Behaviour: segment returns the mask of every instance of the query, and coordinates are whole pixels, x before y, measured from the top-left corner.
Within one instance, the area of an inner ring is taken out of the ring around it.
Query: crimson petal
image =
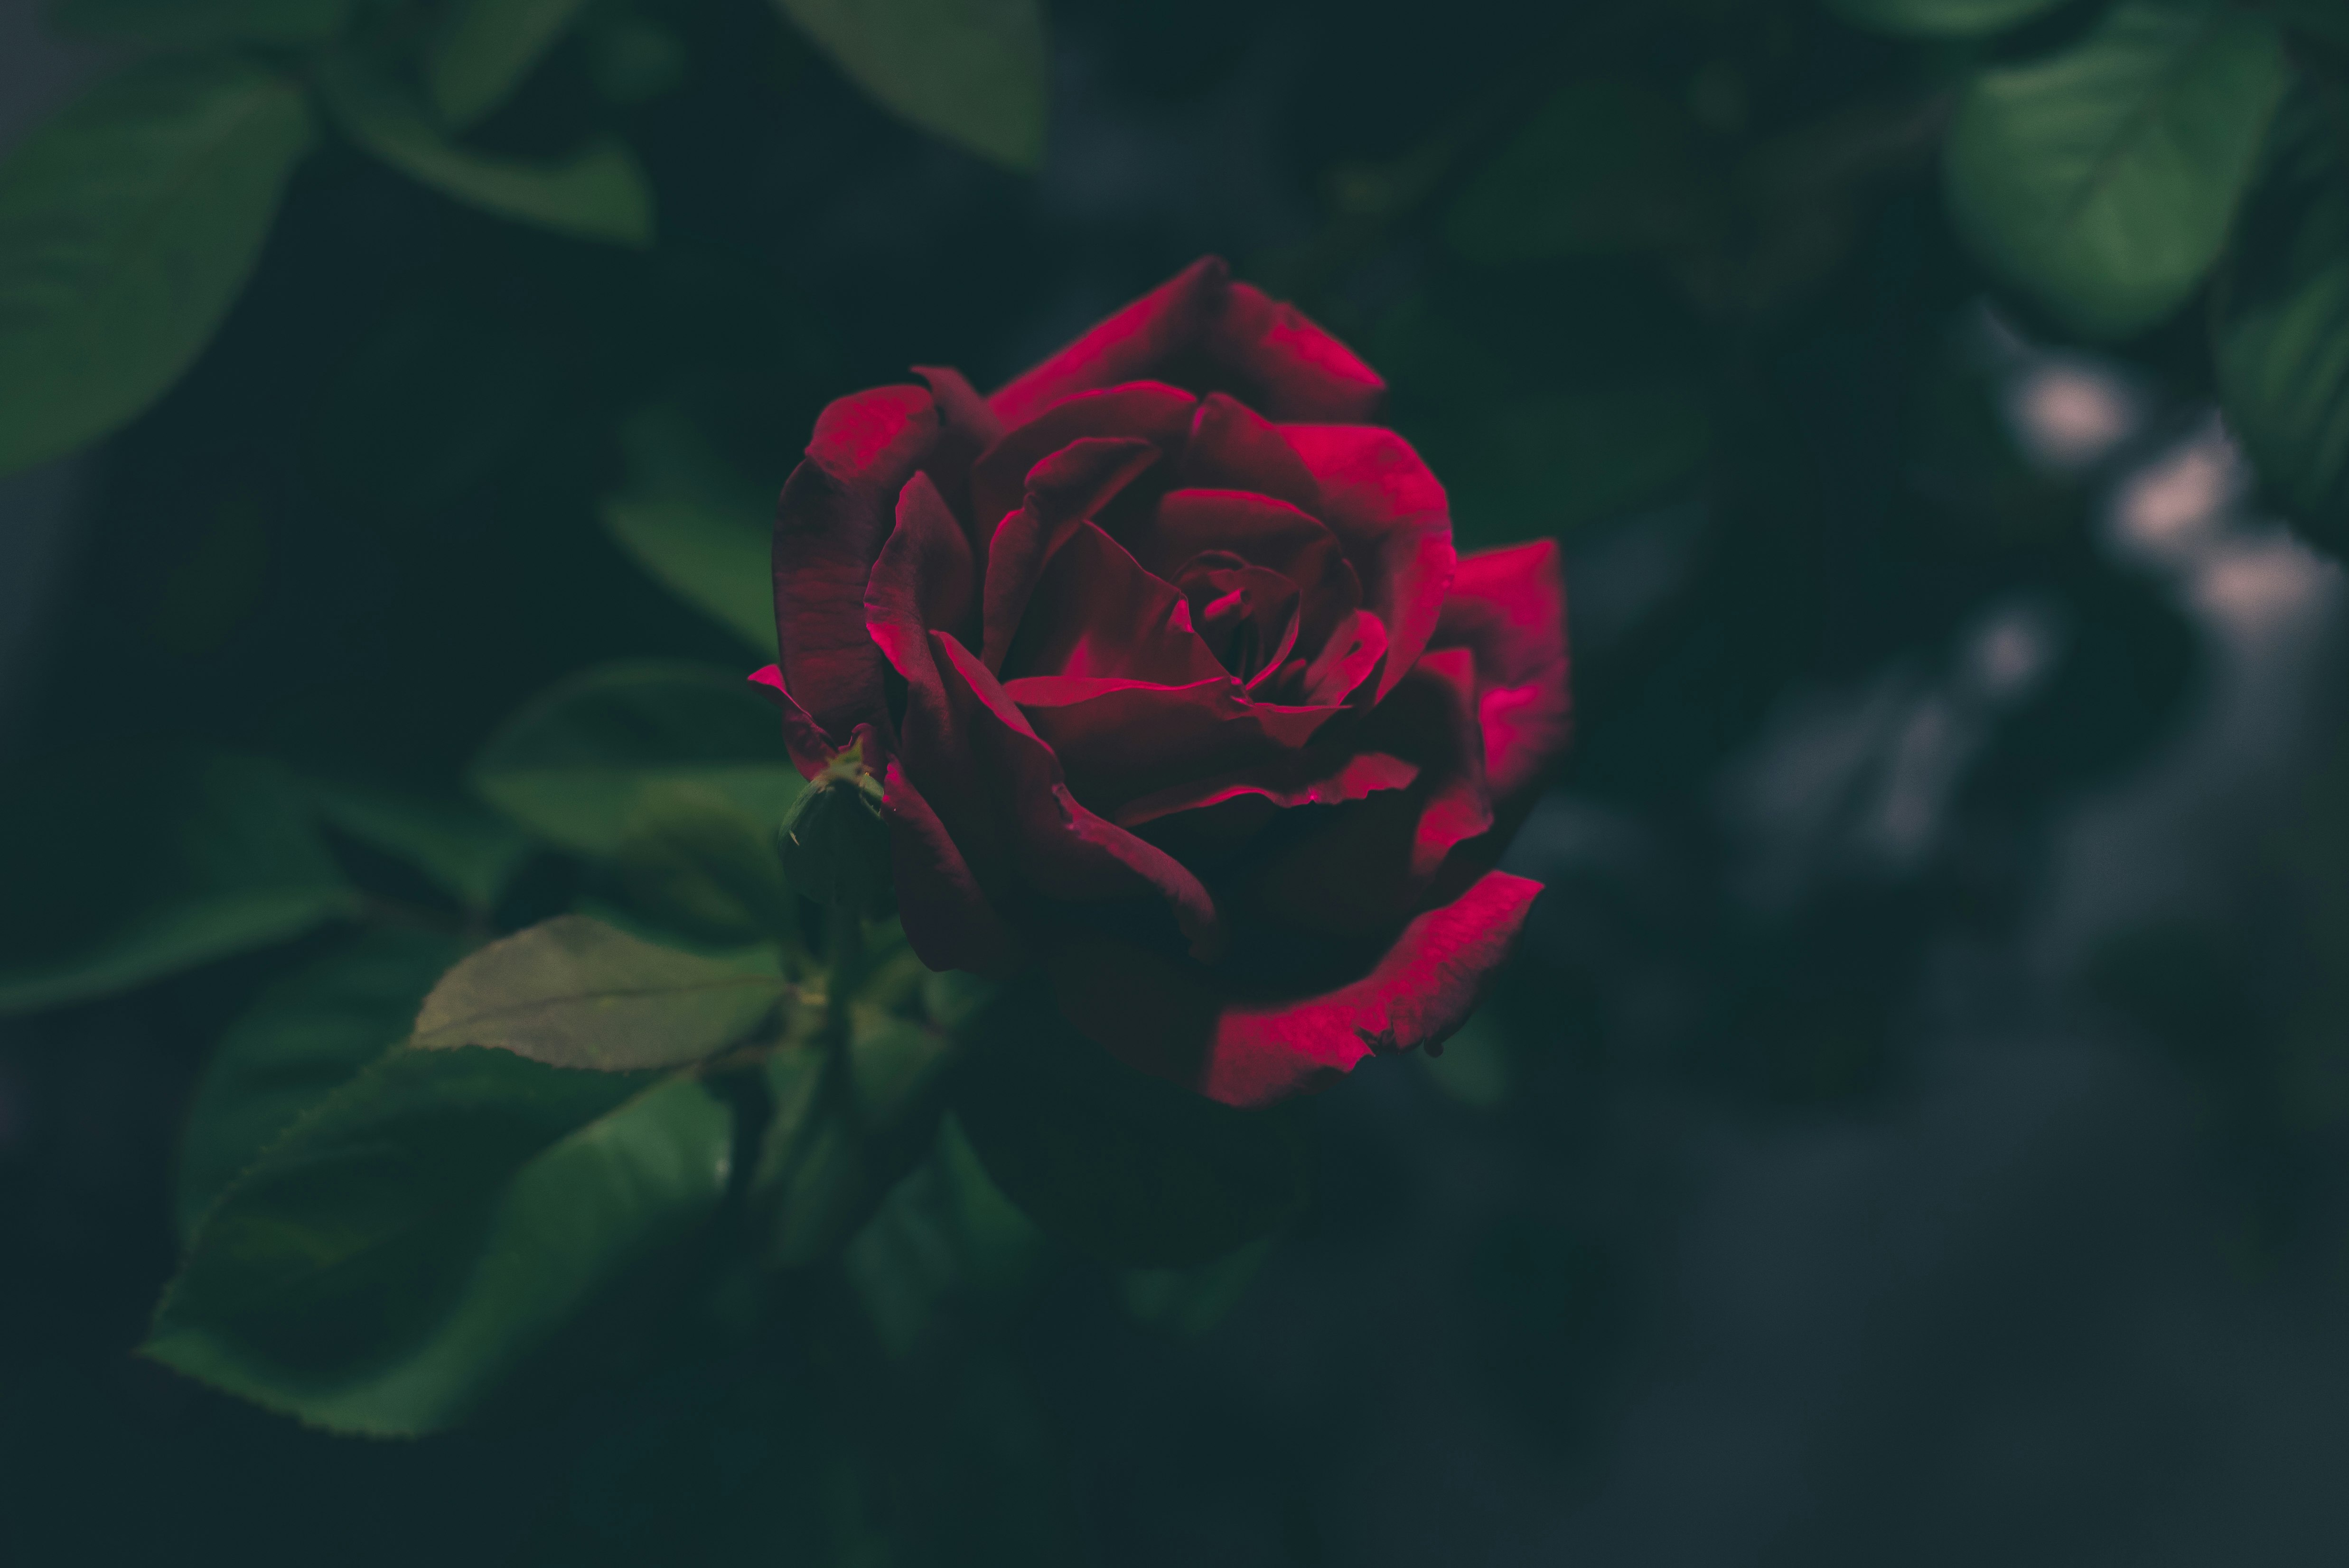
[[[1289,304],[1275,301],[1247,284],[1231,284],[1202,346],[1212,363],[1242,379],[1250,401],[1275,420],[1358,422],[1374,414],[1386,390],[1382,380],[1344,346]]]
[[[1160,456],[1158,449],[1147,440],[1129,438],[1090,438],[1075,440],[1038,462],[1027,476],[1025,504],[1001,520],[987,552],[983,594],[983,655],[989,670],[999,671],[1021,624],[1030,600],[1055,555],[1104,503]]]
[[[1431,644],[1435,647],[1466,646],[1474,655],[1487,777],[1495,799],[1509,799],[1528,787],[1566,746],[1570,726],[1566,594],[1556,542],[1546,541],[1462,557]]]
[[[1389,634],[1388,657],[1374,695],[1382,699],[1417,660],[1435,627],[1456,563],[1445,493],[1418,455],[1402,438],[1381,428],[1352,425],[1289,425],[1282,432],[1322,488],[1322,519],[1335,533],[1361,577],[1365,604],[1379,615]]]
[[[1131,828],[1180,812],[1204,809],[1248,797],[1259,798],[1282,810],[1311,805],[1337,805],[1362,799],[1378,791],[1408,788],[1419,775],[1418,766],[1404,759],[1376,752],[1329,757],[1309,752],[1297,753],[1272,767],[1183,783],[1128,800],[1112,814],[1118,824]]]
[[[1340,708],[1272,706],[1247,701],[1238,682],[1219,670],[1214,677],[1183,685],[1160,685],[1116,678],[1029,677],[1006,682],[1003,689],[1063,763],[1074,790],[1098,810],[1112,810],[1126,799],[1188,779],[1222,775],[1273,763],[1306,744]]]
[[[841,745],[858,723],[885,724],[881,655],[865,631],[862,611],[864,583],[888,534],[893,502],[939,433],[938,415],[930,392],[911,386],[891,386],[862,392],[832,403],[819,418],[807,454],[783,486],[772,536],[772,570],[781,681],[826,740]],[[794,742],[794,755],[804,769],[808,759]]]
[[[1226,673],[1192,624],[1188,602],[1176,587],[1143,569],[1127,552],[1096,525],[1081,519],[1073,521],[1033,585],[1033,612],[1009,642],[1008,657],[990,658],[990,667],[1022,674],[1122,678],[1170,686],[1211,680]],[[990,591],[988,645],[991,653],[998,647],[996,609]]]
[[[1224,939],[1221,919],[1211,896],[1195,875],[1167,854],[1087,809],[1070,792],[1060,760],[984,665],[948,633],[933,633],[931,640],[955,722],[974,768],[974,783],[993,795],[998,817],[1010,825],[1019,874],[1048,898],[1084,903],[1147,898],[1166,907],[1195,958],[1212,959]]]
[[[1195,263],[1175,277],[1104,320],[1060,351],[992,394],[988,404],[1008,427],[1019,425],[1078,393],[1150,377],[1166,366],[1195,353],[1225,304],[1229,289],[1228,267],[1220,258],[1209,256]]]
[[[1243,490],[1269,497],[1315,514],[1322,502],[1319,484],[1276,425],[1226,394],[1216,391],[1198,402],[1183,453],[1178,475],[1182,485],[1197,489]]]
[[[1170,454],[1182,449],[1198,402],[1190,393],[1157,382],[1139,381],[1072,397],[1028,421],[1004,431],[977,458],[970,473],[970,511],[982,551],[1003,518],[1023,503],[1029,475],[1036,465],[1071,443],[1086,438],[1140,438]]]
[[[1330,1086],[1368,1057],[1441,1045],[1472,1015],[1516,944],[1539,883],[1494,871],[1479,878],[1454,899],[1410,921],[1373,968],[1358,980],[1315,995],[1276,1003],[1224,999],[1204,970],[1112,939],[1095,937],[1069,941],[1047,955],[1060,1006],[1076,1026],[1128,1065],[1236,1107],[1254,1109]]]
[[[913,786],[900,763],[893,758],[886,769],[882,814],[891,831],[893,878],[903,927],[916,955],[932,970],[958,969],[990,977],[1006,976],[1019,968],[1024,956],[1020,940],[993,906],[960,850],[926,799]]]

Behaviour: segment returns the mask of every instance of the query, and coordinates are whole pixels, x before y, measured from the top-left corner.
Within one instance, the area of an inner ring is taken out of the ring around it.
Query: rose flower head
[[[1128,1065],[1235,1106],[1259,1106],[1331,1082],[1367,1056],[1440,1045],[1468,1016],[1514,944],[1538,885],[1492,867],[1568,727],[1564,588],[1550,542],[1457,557],[1444,490],[1411,447],[1373,419],[1384,383],[1335,338],[1206,259],[1123,310],[988,397],[949,368],[841,398],[825,409],[780,500],[772,558],[781,662],[752,677],[779,702],[794,761],[812,779],[853,745],[881,785],[891,876],[906,937],[926,965],[999,977],[1040,966],[1070,1022]]]

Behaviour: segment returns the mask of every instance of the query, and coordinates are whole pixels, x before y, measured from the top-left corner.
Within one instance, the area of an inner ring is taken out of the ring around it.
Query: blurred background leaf
[[[2122,337],[2152,325],[2185,302],[2218,257],[2286,80],[2280,41],[2271,23],[2254,15],[2198,0],[2125,0],[2080,43],[2050,57],[1985,71],[1968,89],[1951,129],[1947,165],[1951,209],[1960,226],[1992,267],[2075,328],[2095,337]]]
[[[475,123],[509,97],[549,49],[576,23],[586,0],[454,0],[445,9],[428,54],[425,72],[429,98],[442,123],[459,132]]]
[[[101,86],[15,150],[0,168],[0,473],[58,455],[135,417],[182,374],[208,341],[251,274],[290,171],[312,142],[312,123],[296,86],[275,73],[237,57],[197,56],[144,61]]]
[[[387,1055],[327,1096],[230,1187],[207,1217],[160,1307],[143,1353],[214,1386],[331,1429],[395,1437],[440,1430],[513,1393],[532,1363],[575,1328],[630,1274],[691,1240],[725,1191],[732,1123],[726,1108],[694,1079],[562,1071],[499,1050],[399,1051]]]
[[[342,30],[354,8],[353,0],[53,0],[48,13],[61,30],[178,46],[234,39],[273,44],[305,44],[323,41]]]
[[[1048,97],[1048,44],[1041,0],[774,0],[778,6],[853,79],[893,111],[998,163],[1019,170],[1035,169],[1043,157]]]

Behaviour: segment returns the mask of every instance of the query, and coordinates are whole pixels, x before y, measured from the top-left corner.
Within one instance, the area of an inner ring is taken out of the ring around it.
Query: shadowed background
[[[887,119],[752,0],[640,5],[690,46],[690,73],[630,111],[659,200],[660,243],[622,252],[502,224],[334,147],[300,170],[253,284],[190,377],[97,451],[0,481],[0,760],[93,740],[204,738],[429,783],[451,776],[513,706],[585,662],[629,655],[744,663],[740,646],[643,576],[595,520],[626,461],[619,431],[648,402],[683,408],[770,494],[826,398],[936,362],[991,386],[1206,251],[1303,304],[1386,375],[1394,421],[1448,484],[1464,544],[1563,538],[1577,660],[1578,750],[1506,862],[1549,885],[1502,989],[1441,1062],[1375,1061],[1313,1106],[1319,1197],[1220,1321],[1190,1336],[1138,1323],[1104,1272],[1065,1267],[1019,1323],[1009,1365],[1035,1396],[972,1444],[1046,1454],[1070,1560],[1114,1564],[2323,1563],[2348,1553],[2349,1357],[2330,973],[2339,948],[2338,571],[2264,510],[2186,333],[2081,351],[1983,279],[1946,229],[1931,170],[1935,90],[1909,55],[1798,6],[1529,7],[1058,4],[1049,145],[1033,178],[1003,171]],[[299,945],[0,1027],[0,1556],[33,1564],[233,1553],[251,1563],[538,1560],[686,1561],[664,1508],[761,1508],[761,1466],[806,1461],[703,1384],[595,1395],[543,1425],[389,1445],[308,1433],[129,1357],[173,1260],[170,1174],[189,1092],[223,1023]],[[1593,51],[1733,140],[1837,126],[1810,183],[1713,247],[1519,254],[1475,227],[1475,172]],[[0,139],[16,138],[114,56],[45,36],[27,0],[0,0]],[[516,148],[569,134],[588,69],[563,57],[490,127]]]

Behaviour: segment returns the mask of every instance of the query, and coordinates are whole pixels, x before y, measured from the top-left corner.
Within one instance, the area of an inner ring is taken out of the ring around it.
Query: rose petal
[[[1208,552],[1195,557],[1173,583],[1190,605],[1192,625],[1227,671],[1252,690],[1278,671],[1298,641],[1300,594],[1294,582],[1268,568],[1249,564],[1226,552]]]
[[[968,516],[972,467],[980,454],[1001,438],[1002,424],[964,377],[953,368],[916,366],[912,370],[929,386],[940,419],[939,438],[921,465],[957,518]]]
[[[988,401],[1007,426],[1019,426],[1078,393],[1156,377],[1162,369],[1195,352],[1223,305],[1229,288],[1227,265],[1212,255],[1196,262],[1174,278],[1110,316],[1054,355],[998,390]]]
[[[1309,514],[1318,512],[1322,502],[1319,483],[1275,425],[1226,393],[1216,392],[1198,402],[1180,462],[1179,482],[1192,489],[1248,491],[1286,502]]]
[[[1162,496],[1149,523],[1130,535],[1137,560],[1156,574],[1172,582],[1197,555],[1226,551],[1247,561],[1278,571],[1298,585],[1301,598],[1297,651],[1310,661],[1361,603],[1361,585],[1337,536],[1317,518],[1283,500],[1245,491],[1182,489]]]
[[[864,599],[867,633],[894,668],[914,689],[916,703],[936,696],[936,676],[928,641],[930,630],[957,631],[968,616],[975,602],[972,563],[967,538],[928,475],[918,471],[905,485],[898,497],[895,527],[866,583]]]
[[[1017,675],[1108,677],[1172,686],[1211,680],[1226,673],[1192,625],[1187,600],[1173,585],[1143,570],[1125,550],[1089,521],[1074,521],[1035,583],[1028,613],[1002,661],[989,665]],[[994,647],[997,624],[990,604],[989,647]]]
[[[1281,707],[1247,701],[1238,682],[1218,671],[1215,677],[1186,685],[1160,685],[1115,678],[1030,677],[1005,682],[1004,690],[1061,761],[1073,791],[1095,809],[1108,813],[1135,796],[1191,779],[1271,765],[1307,743],[1340,708]]]
[[[1021,941],[991,903],[963,854],[926,799],[915,789],[899,761],[893,759],[886,769],[882,814],[891,831],[893,879],[902,925],[916,955],[932,970],[958,969],[990,977],[1004,977],[1019,968],[1024,957]]]
[[[1569,662],[1566,624],[1567,602],[1557,544],[1542,542],[1462,557],[1430,645],[1434,647],[1466,647],[1474,655],[1488,785],[1496,799],[1513,799],[1535,781],[1545,766],[1563,751],[1570,731]]]
[[[1446,496],[1415,451],[1395,433],[1377,427],[1344,425],[1288,425],[1282,432],[1319,483],[1325,499],[1320,516],[1337,536],[1361,576],[1365,605],[1378,614],[1388,630],[1389,653],[1374,695],[1382,699],[1416,661],[1433,630],[1456,564]]]
[[[1355,421],[1372,415],[1385,389],[1380,378],[1344,346],[1290,305],[1271,299],[1249,284],[1230,283],[1226,264],[1209,256],[1096,325],[1065,348],[991,395],[990,405],[1007,425],[1019,425],[1077,393],[1147,377],[1206,391],[1226,389],[1277,420]]]
[[[776,704],[781,712],[787,748],[794,763],[805,778],[813,779],[839,750],[784,686],[782,674],[777,665],[768,665],[747,677],[756,691]]]
[[[973,803],[1009,828],[1019,874],[1050,900],[1092,903],[1147,900],[1165,907],[1195,958],[1212,958],[1223,944],[1222,922],[1211,895],[1194,874],[1163,851],[1083,807],[1069,789],[1060,760],[984,665],[949,634],[933,633],[932,643],[951,708],[973,764],[972,791],[986,798]]]
[[[1384,792],[1336,812],[1327,828],[1283,852],[1266,868],[1256,895],[1277,918],[1299,929],[1352,936],[1376,931],[1418,906],[1456,848],[1485,835],[1495,821],[1484,775],[1482,735],[1475,719],[1474,660],[1464,648],[1427,654],[1391,696],[1370,714],[1351,743],[1402,758],[1419,766],[1420,776],[1410,789]]]
[[[1159,383],[1142,380],[1069,397],[1035,418],[1003,432],[973,463],[970,479],[971,513],[983,546],[1005,516],[1023,504],[1030,470],[1061,449],[1085,438],[1135,438],[1149,441],[1169,456],[1183,449],[1198,401],[1190,393]]]
[[[1099,508],[1159,456],[1158,449],[1146,440],[1128,438],[1092,438],[1077,439],[1040,461],[1027,475],[1025,504],[1001,519],[987,554],[983,601],[984,657],[990,670],[999,671],[1024,619],[1028,604],[1051,559]]]
[[[1061,1007],[1077,1027],[1130,1066],[1237,1108],[1257,1108],[1329,1086],[1368,1057],[1441,1045],[1472,1015],[1516,945],[1539,883],[1495,871],[1478,879],[1453,901],[1413,918],[1366,975],[1320,994],[1282,1002],[1235,1001],[1219,995],[1207,971],[1112,938],[1084,936],[1063,942],[1047,955],[1047,965]]]
[[[895,500],[938,435],[938,416],[930,394],[918,387],[878,387],[837,400],[820,415],[807,454],[783,486],[772,537],[772,569],[781,679],[826,738],[841,745],[857,723],[885,724],[881,655],[865,631],[863,612],[864,583],[890,531]]]
[[[1323,644],[1321,651],[1302,673],[1299,683],[1305,702],[1315,705],[1341,704],[1353,696],[1388,653],[1389,641],[1385,625],[1373,612],[1364,609],[1352,611]]]
[[[1132,828],[1181,812],[1205,809],[1244,798],[1259,798],[1282,810],[1311,805],[1337,805],[1362,799],[1378,791],[1405,789],[1419,776],[1416,764],[1381,753],[1320,755],[1309,751],[1294,754],[1266,768],[1184,783],[1131,799],[1111,815],[1120,825]]]
[[[1247,284],[1231,284],[1202,346],[1208,359],[1238,381],[1244,399],[1274,419],[1288,421],[1360,421],[1374,414],[1386,390],[1383,381],[1343,345],[1286,302],[1277,302]]]

